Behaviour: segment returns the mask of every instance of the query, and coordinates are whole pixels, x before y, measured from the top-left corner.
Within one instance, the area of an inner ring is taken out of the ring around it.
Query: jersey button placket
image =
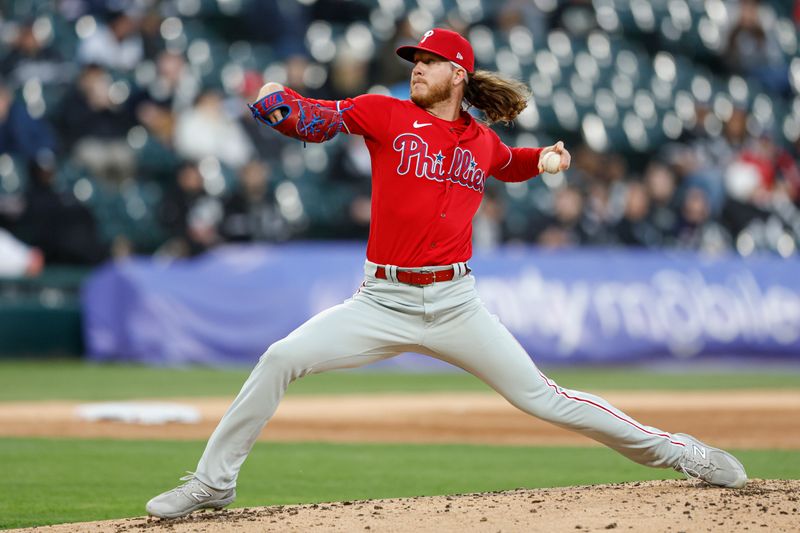
[[[449,179],[445,179],[444,186],[445,184],[445,194],[442,200],[442,209],[439,218],[444,220],[446,217],[446,207],[449,203],[449,198],[451,193],[452,187],[452,183]],[[431,248],[435,248],[437,243],[435,241],[431,243]]]

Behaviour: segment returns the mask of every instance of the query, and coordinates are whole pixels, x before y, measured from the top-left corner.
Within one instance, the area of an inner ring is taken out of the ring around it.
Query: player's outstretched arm
[[[265,124],[282,134],[305,142],[320,143],[331,139],[344,128],[342,111],[336,102],[326,102],[305,98],[301,95],[273,81],[264,85],[260,91],[259,98],[255,103],[248,105],[255,119]]]
[[[324,142],[340,131],[370,138],[381,138],[386,135],[393,110],[396,109],[399,101],[388,96],[373,94],[362,95],[340,100],[326,100],[305,97],[290,88],[275,82],[268,82],[261,87],[257,102],[250,105],[251,111],[255,106],[254,117],[285,135],[310,142]],[[300,131],[289,127],[294,123],[291,117],[287,118],[287,111],[296,104],[302,112],[295,115],[296,118],[305,117],[300,123]],[[283,102],[292,102],[291,107]],[[260,109],[265,113],[256,113]]]

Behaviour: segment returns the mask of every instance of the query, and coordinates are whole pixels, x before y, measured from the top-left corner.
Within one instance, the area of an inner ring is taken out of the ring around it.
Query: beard
[[[418,93],[415,94],[412,85],[410,98],[413,103],[423,108],[428,108],[436,104],[447,100],[451,98],[453,87],[448,81],[444,81],[438,85],[434,85],[426,84],[427,92],[424,96]]]

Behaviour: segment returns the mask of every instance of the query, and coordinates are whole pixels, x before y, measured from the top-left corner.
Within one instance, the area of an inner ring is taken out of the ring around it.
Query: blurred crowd
[[[44,264],[97,264],[109,258],[139,253],[178,257],[195,255],[225,242],[281,242],[293,239],[365,239],[369,224],[370,160],[361,139],[342,136],[324,145],[308,145],[282,138],[251,118],[247,105],[266,80],[283,82],[308,96],[338,99],[370,91],[407,97],[410,67],[393,54],[397,46],[414,42],[432,25],[449,26],[469,36],[480,66],[529,81],[534,91],[530,111],[515,124],[497,127],[508,144],[546,145],[563,138],[574,156],[571,170],[523,184],[491,183],[474,224],[474,246],[483,250],[514,241],[550,247],[598,245],[678,248],[745,255],[764,250],[792,257],[800,241],[800,64],[798,45],[800,2],[673,0],[664,19],[646,2],[523,0],[493,2],[474,0],[30,0],[5,2],[0,21],[0,275],[38,273]],[[692,35],[706,45],[701,54],[681,48]],[[654,65],[651,83],[636,65]],[[686,91],[679,88],[687,67],[700,73],[686,78]]]

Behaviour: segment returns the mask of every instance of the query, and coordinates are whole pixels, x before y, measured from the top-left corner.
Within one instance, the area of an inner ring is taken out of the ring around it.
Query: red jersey
[[[350,99],[335,101],[305,99],[310,102],[343,110],[344,132],[363,136],[371,157],[372,175],[372,196],[370,229],[366,254],[369,261],[403,267],[437,266],[467,261],[472,255],[472,220],[481,202],[486,182],[490,175],[506,182],[524,181],[538,175],[538,161],[541,148],[511,148],[502,143],[496,133],[464,112],[455,122],[438,118],[410,101],[381,95],[363,95]],[[302,96],[287,88],[287,92],[298,98]]]

